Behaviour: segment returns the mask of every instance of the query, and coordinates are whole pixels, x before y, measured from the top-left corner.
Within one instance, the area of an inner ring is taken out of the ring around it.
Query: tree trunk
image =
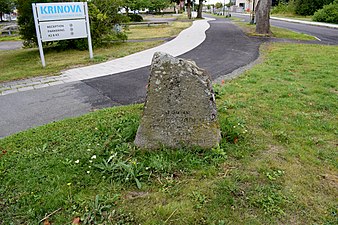
[[[202,18],[203,1],[205,0],[199,0],[198,12],[197,13],[197,18]]]
[[[188,19],[191,19],[192,18],[191,13],[191,0],[187,0],[187,11]]]
[[[270,12],[272,1],[273,0],[258,0],[258,2],[255,9],[256,19],[256,33],[261,34],[269,35],[271,34],[270,25]]]
[[[185,10],[184,9],[185,0],[180,0],[179,7],[179,13],[181,13]]]

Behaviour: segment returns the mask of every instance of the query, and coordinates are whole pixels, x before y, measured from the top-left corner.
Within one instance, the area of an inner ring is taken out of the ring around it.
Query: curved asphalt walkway
[[[206,37],[205,32],[210,26],[208,22],[214,19],[209,19],[205,20],[200,20],[194,21],[193,25],[187,29],[182,31],[175,39],[157,47],[153,48],[124,57],[113,60],[103,63],[80,68],[73,69],[63,72],[62,74],[66,79],[63,81],[68,82],[100,77],[108,75],[115,74],[136,69],[147,66],[151,64],[152,57],[154,53],[159,51],[168,53],[174,56],[178,56],[193,49],[199,45],[204,41]]]

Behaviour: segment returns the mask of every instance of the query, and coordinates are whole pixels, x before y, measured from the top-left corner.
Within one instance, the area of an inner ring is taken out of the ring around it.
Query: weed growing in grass
[[[195,203],[194,206],[195,209],[201,209],[205,203],[206,204],[208,202],[207,197],[201,193],[196,191],[194,191],[189,195],[194,202]]]
[[[222,86],[223,85],[218,84],[214,84],[213,87],[213,89],[215,96],[216,99],[220,99],[224,94],[224,90]]]
[[[99,169],[103,174],[107,174],[109,178],[115,181],[126,182],[134,181],[139,189],[141,188],[141,181],[140,183],[139,178],[143,176],[142,171],[143,173],[143,165],[135,160],[131,161],[125,161],[121,158],[117,157],[117,154],[110,156],[108,160],[104,160],[99,164],[95,164],[95,167]]]
[[[229,110],[238,108],[237,107],[237,106],[229,100],[224,100],[220,105],[219,107],[218,105],[218,111],[222,113],[226,113]]]
[[[220,124],[221,128],[222,136],[225,140],[231,143],[235,143],[236,144],[248,131],[245,125],[245,123],[243,119],[232,116],[227,116],[229,117],[224,117],[220,118]]]
[[[266,177],[271,181],[273,181],[277,180],[277,178],[282,176],[284,175],[284,171],[282,170],[276,169],[278,170],[275,170],[269,171],[265,173]]]
[[[83,215],[81,217],[81,224],[85,225],[98,224],[125,224],[125,222],[133,222],[133,218],[129,215],[127,215],[127,216],[117,212],[117,210],[111,208],[115,205],[115,202],[119,199],[119,195],[113,195],[112,197],[108,198],[103,198],[96,194],[94,202],[90,202],[90,204],[85,207],[85,211]]]

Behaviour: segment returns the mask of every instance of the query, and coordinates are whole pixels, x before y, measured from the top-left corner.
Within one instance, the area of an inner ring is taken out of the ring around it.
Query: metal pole
[[[253,0],[253,4],[252,15],[252,21],[251,19],[250,24],[254,24],[255,22],[255,0]]]
[[[86,22],[87,30],[88,40],[88,44],[90,59],[93,59],[93,52],[92,45],[91,34],[90,29],[89,18],[88,9],[87,2],[84,2],[84,4],[86,15]]]
[[[223,2],[223,16],[225,16],[225,0]]]
[[[34,3],[32,3],[32,6],[34,18],[36,31],[37,38],[38,44],[40,55],[41,60],[43,68],[44,67],[46,67],[45,59],[43,50],[41,38],[39,26],[40,26],[38,21],[36,9],[36,4]]]

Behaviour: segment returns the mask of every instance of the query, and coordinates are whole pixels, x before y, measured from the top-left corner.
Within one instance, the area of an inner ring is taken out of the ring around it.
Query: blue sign
[[[41,21],[64,20],[85,18],[84,6],[83,2],[71,2],[67,3],[40,3],[36,4],[37,8],[38,20]]]

